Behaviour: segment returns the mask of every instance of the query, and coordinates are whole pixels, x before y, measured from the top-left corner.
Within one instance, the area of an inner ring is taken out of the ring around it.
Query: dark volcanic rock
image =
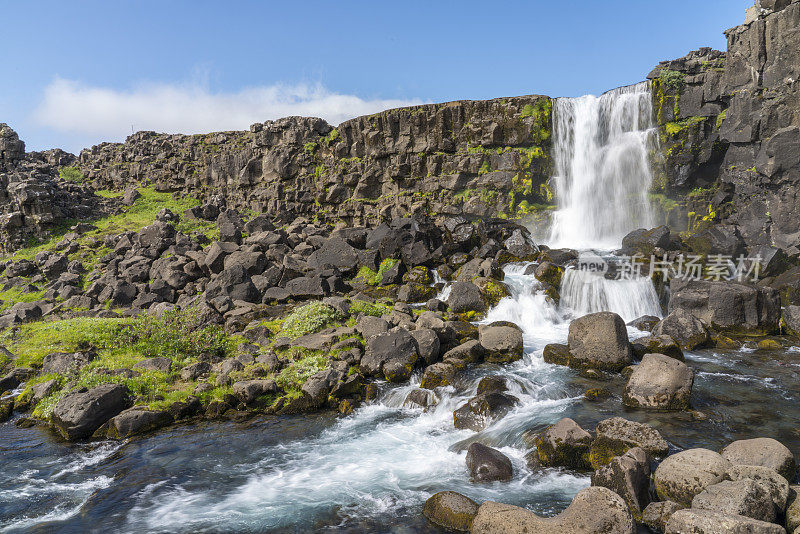
[[[57,403],[53,411],[51,422],[58,432],[66,439],[73,441],[89,437],[96,430],[107,421],[122,411],[127,403],[128,390],[125,386],[118,384],[104,384],[88,390],[74,392],[67,395]]]

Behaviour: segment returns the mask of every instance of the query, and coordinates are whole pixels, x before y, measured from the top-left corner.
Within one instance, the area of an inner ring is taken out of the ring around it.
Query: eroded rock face
[[[659,465],[654,475],[654,482],[656,491],[661,501],[671,500],[685,507],[691,506],[693,498],[707,487],[728,479],[731,465],[727,460],[717,453],[706,449],[689,449],[668,457]]]
[[[556,532],[566,534],[610,533],[617,534],[635,534],[635,523],[623,499],[609,489],[601,487],[590,487],[579,492],[566,510],[552,518],[544,518],[522,508],[490,501],[486,501],[480,506],[472,525],[472,534],[496,534],[501,532],[507,534],[551,534]]]

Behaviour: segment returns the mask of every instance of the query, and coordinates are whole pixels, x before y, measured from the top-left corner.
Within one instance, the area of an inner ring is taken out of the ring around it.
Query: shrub
[[[74,182],[81,183],[85,181],[86,179],[82,172],[76,167],[69,166],[59,167],[59,177],[64,180]]]
[[[329,324],[343,319],[342,315],[338,311],[331,307],[320,302],[312,302],[294,310],[284,321],[281,330],[282,334],[293,339],[308,334],[316,332]]]

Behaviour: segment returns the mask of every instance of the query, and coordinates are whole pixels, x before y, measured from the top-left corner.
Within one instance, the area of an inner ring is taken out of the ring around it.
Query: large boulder
[[[793,454],[785,445],[772,438],[756,438],[734,441],[721,451],[722,457],[736,465],[746,465],[767,467],[773,469],[789,481],[794,481],[796,473],[796,466]]]
[[[511,479],[513,475],[513,471],[512,464],[509,458],[498,450],[486,446],[480,443],[475,442],[470,445],[467,451],[466,462],[472,481],[481,482],[506,481]]]
[[[240,265],[235,265],[224,270],[210,281],[205,292],[205,298],[209,302],[218,297],[228,297],[233,300],[241,300],[246,302],[257,303],[261,301],[261,296],[253,283],[246,269]]]
[[[702,510],[685,509],[674,512],[667,523],[665,529],[665,534],[786,534],[785,530],[780,525],[761,521],[738,515],[730,515],[712,511]]]
[[[685,507],[691,506],[693,498],[707,487],[728,479],[731,464],[719,454],[709,450],[708,449],[689,449],[668,457],[658,466],[654,475],[654,483],[657,494],[661,501],[671,500]]]
[[[602,487],[591,487],[580,491],[575,497],[569,507],[561,513],[551,518],[541,517],[526,509],[487,500],[480,506],[472,524],[472,534],[597,534],[601,533],[614,534],[635,534],[636,530],[635,522],[624,500],[612,491]]]
[[[649,425],[624,419],[619,416],[601,421],[597,424],[595,432],[596,436],[590,447],[589,458],[592,468],[597,469],[607,464],[612,458],[624,454],[627,450],[637,447],[641,448],[650,455],[658,457],[666,456],[669,450],[669,446],[660,433]]]
[[[70,353],[58,352],[48,354],[43,358],[42,365],[42,374],[48,374],[70,375],[76,373],[83,367],[96,359],[96,352],[92,351]]]
[[[629,407],[662,410],[680,410],[688,408],[693,384],[693,372],[686,364],[673,358],[660,354],[646,354],[641,363],[635,367],[625,387],[623,394],[623,403]]]
[[[447,303],[453,313],[484,312],[487,310],[487,305],[479,288],[471,282],[457,281],[451,285],[450,293],[447,300]]]
[[[710,337],[707,329],[703,322],[687,311],[681,309],[672,312],[668,315],[653,328],[653,334],[660,336],[664,335],[669,336],[678,343],[683,349],[690,350],[703,347],[709,342]]]
[[[631,363],[632,357],[625,324],[620,316],[611,312],[599,312],[584,316],[573,321],[569,327],[568,343],[570,355],[569,366],[575,368],[591,368],[603,370],[618,371]]]
[[[640,359],[646,354],[652,353],[663,354],[682,361],[685,360],[684,356],[679,344],[669,335],[652,335],[636,339],[636,340],[630,343],[635,356]]]
[[[479,340],[485,351],[484,359],[488,362],[498,363],[511,362],[521,359],[523,355],[523,339],[522,332],[516,327],[501,325],[487,325],[479,328]]]
[[[451,363],[439,362],[425,367],[420,383],[420,387],[428,389],[450,385],[456,373],[456,369]]]
[[[751,479],[747,478],[735,481],[725,481],[709,486],[692,499],[692,508],[699,510],[708,510],[731,515],[741,515],[762,521],[771,522],[775,519],[776,513],[774,504],[771,496],[765,488]]]
[[[336,268],[344,274],[352,274],[357,270],[359,262],[357,251],[343,238],[334,236],[330,238],[317,250],[311,253],[307,260],[309,268],[318,270],[327,266],[331,266]]]
[[[106,430],[106,436],[113,439],[122,439],[136,435],[150,432],[167,425],[172,422],[172,416],[167,412],[156,410],[151,410],[139,407],[134,407],[120,413],[112,418],[108,423]]]
[[[637,447],[629,450],[621,456],[614,457],[608,465],[597,470],[592,474],[591,479],[592,486],[601,486],[612,490],[624,499],[635,519],[641,520],[643,511],[649,501],[650,469],[650,461],[647,454],[643,449]]]
[[[665,250],[669,250],[671,243],[671,234],[669,228],[665,226],[660,226],[652,229],[638,229],[631,232],[624,237],[622,241],[622,249],[624,254],[629,255],[640,254],[648,257],[658,248]]]
[[[715,330],[729,332],[750,334],[755,333],[764,334],[777,332],[781,313],[781,305],[779,293],[775,289],[730,282],[699,280],[688,280],[676,278],[670,282],[670,296],[669,311],[684,310]]]
[[[128,389],[124,385],[110,383],[97,386],[91,389],[82,389],[68,394],[56,404],[51,417],[51,424],[66,440],[73,441],[89,437],[102,425],[118,414],[126,407],[128,400]]]
[[[372,376],[382,376],[391,382],[402,382],[408,380],[411,375],[418,357],[417,341],[406,329],[398,328],[391,331],[376,335],[368,339],[365,353],[360,362],[361,369],[366,374]]]
[[[761,466],[739,465],[734,464],[731,468],[729,474],[730,479],[735,481],[747,479],[753,480],[758,484],[770,495],[776,510],[780,514],[786,509],[790,494],[790,486],[786,479],[771,468]]]
[[[592,440],[592,436],[578,425],[575,421],[569,418],[563,418],[555,424],[549,427],[534,439],[536,446],[536,453],[541,466],[560,466],[578,469],[586,469],[590,468],[588,456]]]
[[[450,491],[444,491],[435,494],[428,499],[423,508],[423,515],[430,521],[436,525],[450,531],[466,532],[470,530],[473,520],[478,511],[479,506],[476,502],[461,494]]]

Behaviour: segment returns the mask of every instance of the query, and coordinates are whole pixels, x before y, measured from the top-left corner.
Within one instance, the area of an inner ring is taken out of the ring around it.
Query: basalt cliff
[[[290,117],[254,125],[247,131],[189,135],[170,135],[139,131],[121,143],[103,143],[74,156],[58,150],[25,154],[23,144],[7,125],[0,128],[0,194],[3,201],[0,240],[5,250],[12,250],[99,209],[90,189],[123,189],[151,184],[158,190],[190,195],[240,210],[265,214],[289,221],[300,215],[331,223],[360,224],[410,215],[446,216],[463,215],[469,218],[546,219],[555,201],[551,179],[551,99],[544,96],[526,96],[482,101],[462,101],[395,109],[346,121],[335,128],[318,118]],[[800,252],[800,203],[795,192],[800,176],[800,99],[798,93],[800,62],[800,2],[763,0],[748,11],[746,23],[727,31],[728,52],[700,49],[680,59],[662,62],[649,74],[661,147],[652,154],[656,173],[651,198],[674,231],[701,232],[710,226],[721,225],[727,237],[747,246],[775,246],[791,255]],[[79,186],[57,179],[60,167],[77,168],[84,179]]]

